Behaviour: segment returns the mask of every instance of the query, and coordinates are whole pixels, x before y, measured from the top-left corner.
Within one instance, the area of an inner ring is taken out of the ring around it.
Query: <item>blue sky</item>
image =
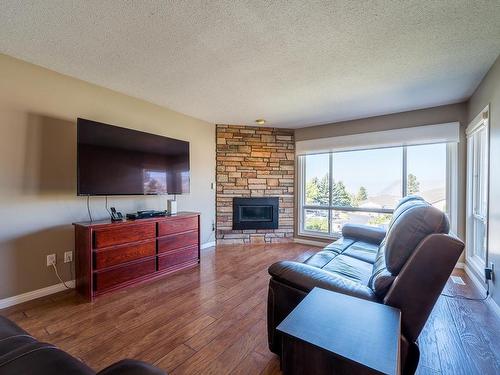
[[[367,190],[369,195],[377,195],[382,194],[401,195],[402,157],[402,147],[384,149],[342,152],[334,154],[333,159],[334,179],[343,181],[347,188],[352,193],[357,192],[360,186],[364,186]],[[446,179],[446,144],[435,144],[433,145],[409,146],[407,155],[408,161],[408,173],[412,173],[417,176],[422,191],[438,187],[444,187]],[[306,173],[308,179],[314,176],[322,177],[327,173],[328,165],[328,154],[307,156],[306,165]]]

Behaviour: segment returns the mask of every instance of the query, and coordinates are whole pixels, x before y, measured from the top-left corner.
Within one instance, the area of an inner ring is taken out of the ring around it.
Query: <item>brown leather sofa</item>
[[[270,350],[281,355],[281,339],[276,327],[314,287],[318,287],[400,308],[402,315],[401,359],[403,374],[413,374],[418,364],[419,354],[417,339],[433,307],[464,248],[464,243],[449,234],[449,222],[447,216],[417,196],[408,196],[401,200],[395,210],[387,231],[373,227],[357,225],[345,225],[342,232],[342,237],[302,263],[291,261],[277,262],[269,267],[270,279],[268,299],[268,337]]]
[[[55,374],[74,375],[94,375],[97,373],[82,362],[63,351],[50,344],[39,342],[18,326],[7,318],[0,316],[0,375],[40,375]],[[134,360],[127,359],[118,362],[104,369],[97,374],[102,375],[165,375],[163,371],[153,366],[143,362]]]

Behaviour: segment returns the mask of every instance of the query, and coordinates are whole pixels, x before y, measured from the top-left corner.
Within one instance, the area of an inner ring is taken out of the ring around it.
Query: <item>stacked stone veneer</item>
[[[266,243],[291,241],[293,235],[294,209],[295,143],[293,130],[272,128],[225,125],[216,125],[217,187],[216,209],[217,221],[217,242],[237,244],[248,243]],[[271,197],[279,197],[279,228],[266,230],[232,230],[232,203],[234,197]]]

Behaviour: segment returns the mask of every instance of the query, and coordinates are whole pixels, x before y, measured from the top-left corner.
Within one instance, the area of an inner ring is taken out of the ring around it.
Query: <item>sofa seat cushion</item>
[[[332,251],[322,250],[308,258],[308,259],[304,261],[305,264],[319,268],[322,268],[332,261],[338,254],[338,253]]]
[[[330,262],[322,269],[324,270],[354,282],[356,282],[366,286],[368,284],[373,268],[372,264],[365,262],[361,260],[344,255],[339,255]]]
[[[371,264],[375,263],[378,251],[379,246],[375,244],[367,242],[362,241],[358,241],[354,243],[343,252],[343,254],[363,261]]]
[[[274,281],[304,292],[308,293],[315,287],[321,288],[372,301],[378,301],[372,290],[367,286],[335,273],[326,271],[325,270],[302,263],[291,261],[280,261],[271,265],[268,270]]]
[[[330,251],[336,254],[339,254],[343,252],[350,246],[354,243],[356,242],[354,241],[356,240],[343,237],[340,238],[334,242],[328,245],[323,249],[326,251]]]
[[[304,263],[315,267],[322,268],[332,261],[336,256],[344,252],[352,246],[356,242],[352,239],[347,239],[342,237],[334,242],[328,245],[322,250],[308,258]]]

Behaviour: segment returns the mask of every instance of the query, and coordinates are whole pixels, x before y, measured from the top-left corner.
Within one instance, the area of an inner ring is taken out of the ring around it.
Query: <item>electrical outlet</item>
[[[49,254],[49,256],[48,254],[46,258],[47,266],[48,267],[49,267],[53,264],[56,264],[56,254]]]
[[[71,251],[66,251],[64,254],[64,263],[68,263],[73,261],[73,252]]]
[[[486,267],[484,271],[485,271],[485,281],[492,280],[494,268],[494,264],[492,262],[490,267]]]

